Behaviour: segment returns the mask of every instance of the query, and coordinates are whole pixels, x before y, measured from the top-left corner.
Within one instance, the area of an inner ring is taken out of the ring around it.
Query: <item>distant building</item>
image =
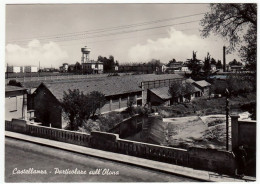
[[[215,64],[211,64],[211,71],[216,71],[217,69]]]
[[[181,69],[181,71],[185,72],[189,72],[190,71],[188,67],[186,66],[182,66]]]
[[[63,63],[62,66],[59,67],[59,71],[62,72],[68,72],[69,65],[67,64],[69,63]]]
[[[103,63],[99,61],[90,60],[90,61],[83,63],[82,62],[82,67],[83,73],[94,74],[98,74],[103,73]]]
[[[31,73],[38,72],[38,67],[34,66],[25,66],[24,68],[24,72],[27,73]]]
[[[228,68],[229,71],[233,72],[237,72],[243,70],[243,66],[241,65],[230,65]]]
[[[210,90],[211,84],[204,80],[200,80],[202,81],[195,81],[193,84],[202,91],[203,96],[209,96],[210,94]]]
[[[22,69],[22,67],[14,66],[8,66],[6,70],[6,72],[11,73],[20,73]]]
[[[167,67],[164,63],[161,67],[162,72],[165,73],[165,72],[167,68]]]
[[[194,87],[192,92],[189,94],[184,94],[174,99],[173,100],[172,96],[169,91],[170,87],[169,86],[165,86],[165,87],[154,88],[152,89],[148,89],[147,94],[147,100],[151,105],[156,106],[161,105],[165,106],[169,106],[173,104],[175,102],[181,103],[184,102],[188,102],[192,100],[196,97],[198,97],[202,94],[200,89],[195,86],[192,87]]]

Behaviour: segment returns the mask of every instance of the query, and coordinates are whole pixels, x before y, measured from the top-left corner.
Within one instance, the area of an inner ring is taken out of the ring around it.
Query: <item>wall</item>
[[[22,91],[16,94],[12,93],[12,95],[8,96],[6,96],[5,101],[5,119],[7,120],[11,120],[13,118],[17,118],[19,119],[23,117],[23,115],[25,116],[22,111],[23,109],[23,98],[26,98],[26,94],[24,94],[23,96]],[[24,113],[26,112],[25,110]]]
[[[239,116],[235,115],[231,115],[232,136],[232,149],[234,149],[239,146],[242,145],[244,145],[249,148],[253,150],[256,150],[256,121],[249,121],[251,120],[246,121],[238,120]]]
[[[62,118],[61,116],[62,110],[59,102],[52,94],[44,85],[40,85],[37,89],[32,95],[28,95],[29,101],[33,101],[32,104],[33,104],[31,108],[35,110],[35,117],[45,126],[50,126],[50,125],[55,128],[62,128]]]
[[[220,151],[212,149],[191,148],[187,150],[169,147],[161,146],[145,143],[120,139],[118,135],[110,133],[92,131],[91,135],[84,133],[75,132],[29,124],[26,124],[25,128],[21,129],[20,133],[60,141],[84,146],[128,155],[149,159],[179,165],[191,167],[197,169],[201,169],[221,173],[233,175],[236,167],[235,161],[235,157],[231,152],[225,151]],[[17,132],[14,122],[6,121],[5,126],[6,130],[11,131]]]
[[[148,119],[143,115],[135,115],[135,116],[128,118],[124,120],[115,126],[115,127],[108,131],[111,133],[114,133],[119,134],[120,139],[121,138],[125,138],[134,134],[142,130],[142,124]]]

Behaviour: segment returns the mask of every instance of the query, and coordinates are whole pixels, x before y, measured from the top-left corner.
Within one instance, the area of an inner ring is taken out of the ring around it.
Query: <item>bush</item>
[[[22,84],[19,82],[15,80],[10,80],[7,85],[13,86],[22,87]]]

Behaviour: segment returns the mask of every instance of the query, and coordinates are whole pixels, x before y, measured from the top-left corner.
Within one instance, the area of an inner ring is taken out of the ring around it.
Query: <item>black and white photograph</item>
[[[5,31],[2,50],[4,54],[2,64],[4,80],[5,99],[3,103],[4,113],[3,173],[4,181],[8,183],[87,182],[256,182],[257,169],[257,128],[256,124],[257,112],[257,2],[247,3],[212,3],[208,2],[194,3],[122,3],[91,3],[87,2],[81,3],[8,3],[4,4],[5,16],[0,29]]]

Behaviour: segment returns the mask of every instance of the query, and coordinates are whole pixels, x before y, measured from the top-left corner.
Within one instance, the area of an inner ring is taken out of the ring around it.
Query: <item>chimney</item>
[[[226,48],[227,47],[223,46],[223,72],[226,72],[226,59],[225,54],[226,56],[225,52]]]

